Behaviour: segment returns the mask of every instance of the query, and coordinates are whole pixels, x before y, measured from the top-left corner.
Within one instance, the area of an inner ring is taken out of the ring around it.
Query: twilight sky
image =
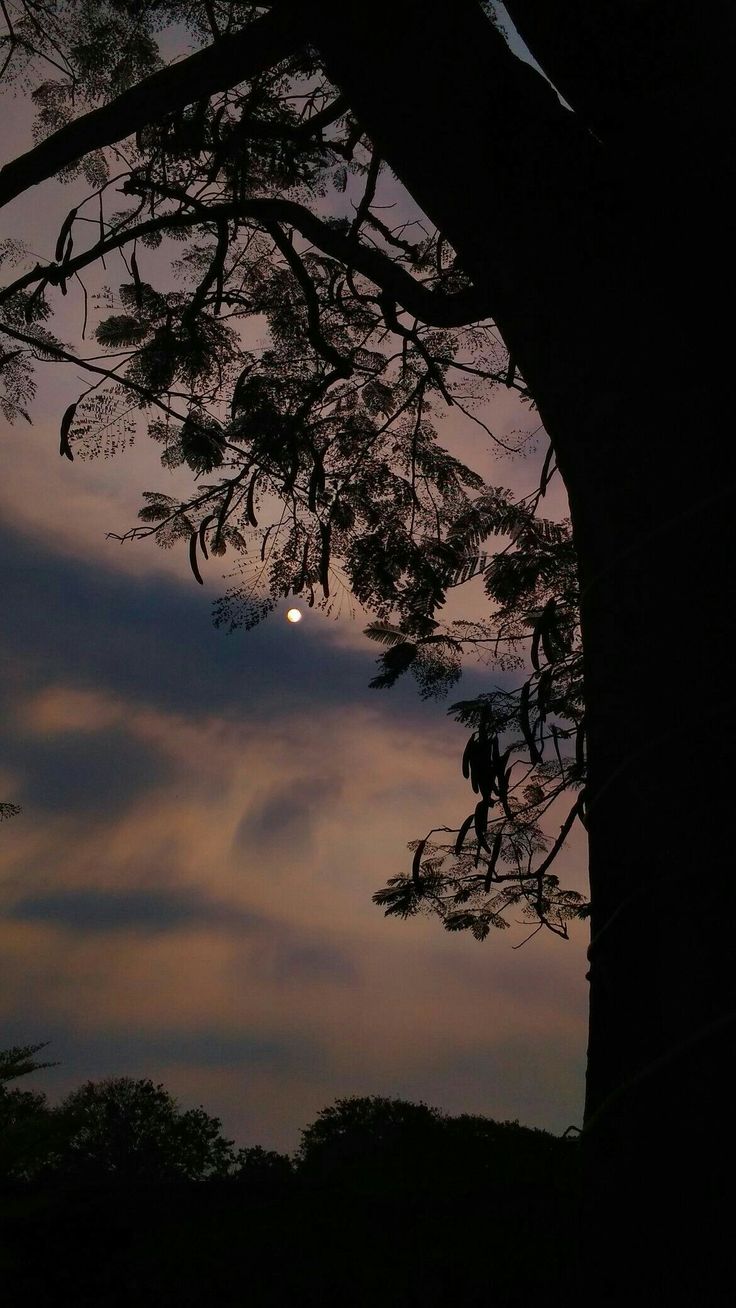
[[[260,629],[225,636],[211,625],[210,604],[226,587],[213,567],[196,587],[183,552],[107,541],[104,533],[132,525],[142,489],[169,488],[154,449],[141,442],[117,459],[70,463],[57,457],[59,415],[80,389],[73,369],[49,365],[41,381],[32,428],[3,430],[0,458],[0,556],[3,562],[1,798],[23,803],[23,815],[0,827],[0,1046],[46,1040],[61,1065],[34,1078],[53,1098],[85,1079],[125,1073],[164,1082],[186,1105],[202,1102],[239,1142],[292,1149],[300,1129],[337,1095],[380,1093],[560,1130],[581,1118],[585,1037],[585,927],[580,923],[567,944],[543,932],[515,953],[529,926],[492,934],[485,943],[447,933],[432,919],[386,920],[369,898],[388,876],[408,865],[406,843],[440,822],[457,826],[472,805],[459,765],[465,735],[436,703],[421,703],[410,682],[386,693],[367,689],[378,651],[346,610],[337,622],[310,612],[298,627],[284,621],[285,606]],[[75,191],[51,183],[7,209],[1,236],[22,234],[35,254],[49,255]],[[495,483],[529,490],[539,460],[499,463],[482,431],[446,428],[443,439]],[[488,419],[500,436],[536,421],[505,392],[491,399]],[[3,157],[31,143],[23,103],[10,101]],[[568,884],[583,885],[584,851],[578,834],[558,871]],[[486,687],[491,673],[471,667],[454,699]],[[77,335],[77,304],[53,325],[70,341]],[[548,512],[565,511],[559,488]]]

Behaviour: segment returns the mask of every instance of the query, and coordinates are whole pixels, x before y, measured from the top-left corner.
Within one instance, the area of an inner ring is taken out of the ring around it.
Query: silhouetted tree
[[[340,1232],[352,1243],[357,1223],[378,1262],[386,1259],[396,1267],[397,1277],[383,1292],[395,1302],[445,1302],[453,1292],[460,1302],[481,1303],[491,1289],[496,1303],[525,1304],[554,1283],[563,1303],[574,1293],[575,1239],[571,1226],[576,1220],[578,1145],[518,1124],[470,1116],[452,1117],[421,1103],[377,1096],[351,1096],[326,1107],[303,1133],[297,1157],[297,1176],[317,1202],[328,1203],[341,1215]],[[534,1242],[534,1262],[519,1270],[531,1238]],[[412,1269],[411,1291],[400,1292],[401,1276]]]
[[[0,1051],[0,1181],[30,1180],[49,1162],[60,1142],[60,1133],[58,1123],[43,1093],[8,1088],[9,1082],[55,1064],[37,1060],[36,1054],[46,1047],[45,1043],[17,1046]]]
[[[262,1195],[281,1191],[293,1181],[294,1171],[291,1159],[278,1151],[266,1149],[261,1146],[247,1146],[238,1150],[232,1165],[231,1175],[238,1183]]]
[[[85,361],[91,386],[63,416],[60,452],[70,458],[105,432],[124,440],[130,399],[155,411],[150,427],[169,465],[186,464],[202,479],[189,503],[150,493],[143,517],[162,545],[186,541],[195,577],[208,553],[245,549],[243,582],[218,611],[221,622],[257,621],[277,593],[328,599],[339,577],[402,636],[387,649],[382,677],[415,663],[426,688],[458,653],[457,636],[435,625],[445,590],[474,565],[484,538],[515,526],[507,496],[484,485],[435,443],[429,404],[463,401],[463,378],[523,386],[537,403],[569,495],[579,570],[585,706],[568,700],[574,730],[587,741],[585,816],[591,840],[591,1019],[584,1146],[590,1162],[588,1214],[597,1303],[619,1302],[638,1257],[648,1293],[703,1295],[702,1276],[721,1289],[732,1268],[717,1223],[733,1154],[728,1072],[736,1007],[729,935],[734,899],[730,826],[734,616],[727,598],[735,558],[728,506],[735,478],[719,382],[731,358],[717,302],[731,305],[734,27],[731,6],[710,0],[697,13],[682,0],[620,0],[620,4],[510,0],[507,8],[560,92],[514,56],[477,0],[447,6],[412,0],[313,0],[309,3],[44,3],[7,4],[4,71],[30,78],[47,138],[0,173],[2,202],[59,171],[83,167],[94,199],[63,222],[54,260],[29,267],[2,293],[6,413],[23,412],[31,392],[30,359],[76,359],[44,326],[53,290],[67,291],[93,262],[125,248],[130,272],[96,333],[115,358]],[[535,641],[549,645],[534,681],[536,709],[476,712],[468,768],[480,798],[472,818],[478,861],[465,926],[493,924],[502,845],[515,837],[506,733],[520,727],[533,763],[575,651],[573,614],[555,606],[533,618]],[[531,828],[522,895],[540,920],[562,929],[575,904],[557,896]],[[385,160],[431,226],[390,225],[376,198]],[[155,26],[179,20],[204,48],[161,68]],[[170,291],[145,248],[188,236],[178,262],[192,289]],[[267,349],[245,348],[239,329],[251,318],[269,321]],[[690,1168],[698,1198],[698,1260],[681,1178]],[[413,884],[440,874],[433,850],[416,849]],[[83,218],[96,215],[98,243],[78,251]],[[271,493],[283,499],[283,517],[265,525]],[[124,213],[109,210],[113,185],[131,199]],[[506,819],[489,841],[489,822],[499,805]],[[252,590],[264,566],[271,594]],[[472,895],[482,881],[488,912]],[[491,317],[510,354],[499,353]]]
[[[174,1099],[163,1087],[148,1080],[119,1077],[85,1084],[70,1093],[56,1110],[65,1127],[66,1140],[56,1166],[62,1174],[86,1180],[111,1180],[131,1182],[154,1182],[178,1180],[200,1180],[227,1175],[233,1162],[232,1143],[222,1138],[220,1121],[208,1115],[203,1108],[181,1110]]]
[[[442,1124],[441,1113],[427,1105],[377,1096],[362,1097],[354,1096],[340,1099],[320,1112],[315,1122],[303,1129],[298,1157],[300,1174],[348,1190],[382,1196],[399,1194],[420,1189],[436,1156]]]
[[[72,1136],[75,1154],[57,1146],[35,1176],[13,1177],[31,1183],[0,1188],[0,1238],[4,1292],[14,1301],[23,1296],[42,1306],[72,1300],[79,1304],[160,1304],[241,1303],[245,1284],[249,1302],[262,1307],[293,1301],[373,1307],[376,1303],[442,1305],[453,1295],[467,1306],[484,1304],[490,1287],[495,1302],[508,1308],[527,1304],[553,1282],[566,1303],[570,1301],[570,1252],[567,1228],[574,1217],[576,1147],[547,1133],[479,1117],[450,1117],[425,1105],[377,1096],[344,1098],[324,1109],[305,1131],[295,1161],[258,1145],[238,1150],[227,1177],[182,1161],[175,1106],[162,1088],[125,1078],[81,1087],[53,1114]],[[535,1257],[527,1256],[531,1232]],[[81,1144],[81,1117],[87,1120]]]
[[[567,1142],[540,1130],[472,1115],[450,1116],[425,1104],[378,1096],[349,1096],[322,1110],[315,1121],[303,1130],[297,1160],[299,1175],[347,1190],[401,1198],[405,1194],[431,1193],[433,1203],[442,1194],[445,1202],[468,1190],[478,1194],[492,1190],[495,1199],[513,1189],[528,1205],[534,1192],[558,1173],[564,1184],[567,1163],[574,1153]]]

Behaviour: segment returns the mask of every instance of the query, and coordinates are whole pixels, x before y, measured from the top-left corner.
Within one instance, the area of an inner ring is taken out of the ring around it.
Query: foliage
[[[302,1131],[300,1146],[294,1158],[256,1145],[235,1149],[221,1134],[220,1121],[200,1109],[182,1110],[164,1087],[148,1080],[121,1077],[83,1083],[52,1108],[42,1093],[0,1090],[0,1179],[136,1185],[227,1180],[260,1197],[284,1193],[297,1182],[394,1195],[432,1189],[539,1183],[568,1152],[561,1141],[543,1131],[467,1114],[455,1118],[425,1104],[375,1095],[342,1097],[320,1111],[316,1119]],[[0,1051],[0,1079],[4,1082],[53,1065],[34,1059],[43,1044]]]
[[[56,1064],[49,1062],[40,1062],[34,1057],[40,1050],[46,1047],[46,1042],[24,1046],[15,1046],[0,1051],[0,1085],[10,1081]]]
[[[45,1096],[40,1093],[15,1089],[10,1090],[0,1086],[0,1180],[28,1180],[36,1177],[54,1155],[59,1143],[58,1123],[48,1107]]]
[[[200,1108],[182,1111],[164,1087],[145,1080],[121,1077],[86,1083],[70,1093],[59,1105],[50,1108],[43,1093],[8,1090],[0,1084],[0,1177],[8,1179],[32,1179],[51,1175],[73,1180],[143,1182],[208,1179],[227,1175],[236,1164],[230,1141],[223,1139],[220,1122]],[[11,1049],[0,1054],[0,1082],[54,1065],[35,1061],[33,1055],[42,1045]],[[247,1160],[238,1155],[238,1166],[242,1169]]]
[[[57,1124],[42,1093],[7,1088],[7,1083],[55,1064],[38,1061],[35,1056],[45,1046],[45,1042],[23,1046],[16,1046],[0,1051],[0,1179],[28,1179],[36,1174],[53,1154],[58,1142]]]
[[[84,1084],[65,1098],[57,1111],[65,1126],[66,1141],[57,1165],[65,1175],[98,1180],[108,1178],[133,1181],[191,1180],[226,1175],[232,1163],[231,1143],[222,1137],[220,1121],[199,1108],[182,1111],[164,1087],[148,1080],[119,1077]]]
[[[457,1295],[463,1304],[485,1303],[490,1266],[495,1303],[530,1302],[552,1274],[557,1287],[569,1286],[578,1148],[545,1132],[480,1117],[451,1117],[423,1104],[372,1096],[344,1098],[323,1110],[303,1134],[302,1148],[294,1161],[257,1145],[239,1150],[227,1177],[182,1178],[180,1174],[130,1170],[62,1170],[59,1144],[43,1132],[55,1120],[52,1109],[36,1119],[36,1170],[12,1173],[13,1184],[0,1187],[0,1252],[6,1296],[46,1304],[73,1301],[86,1304],[241,1303],[245,1286],[249,1302],[274,1305],[297,1301],[374,1306],[378,1302],[440,1304]],[[43,1147],[58,1160],[54,1168],[42,1165]],[[107,1125],[114,1141],[118,1133],[116,1121],[107,1117]],[[0,1158],[8,1135],[0,1130]]]
[[[248,1146],[238,1149],[232,1166],[231,1175],[238,1184],[261,1195],[281,1191],[294,1180],[294,1170],[292,1162],[288,1156],[261,1146]]]
[[[348,1096],[321,1110],[315,1122],[303,1130],[299,1152],[300,1165],[307,1168],[329,1168],[335,1158],[341,1167],[351,1166],[358,1155],[384,1147],[418,1132],[426,1134],[440,1124],[441,1116],[438,1111],[422,1103],[416,1104],[407,1101],[377,1096]]]
[[[490,1193],[494,1188],[508,1199],[516,1192],[526,1191],[528,1204],[536,1187],[566,1173],[572,1154],[567,1142],[540,1130],[478,1116],[464,1115],[453,1117],[425,1104],[374,1095],[342,1097],[321,1111],[315,1121],[303,1131],[297,1158],[298,1174],[311,1182],[357,1194],[393,1195],[452,1194],[456,1200],[464,1193]]]
[[[448,629],[457,644],[485,651],[505,668],[526,663],[517,652],[528,644],[532,670],[518,688],[497,690],[453,705],[450,711],[461,724],[472,729],[463,753],[462,770],[479,799],[449,844],[442,828],[415,843],[412,872],[395,876],[373,898],[390,915],[408,917],[422,910],[438,914],[447,930],[470,930],[476,939],[485,939],[492,927],[506,927],[506,910],[519,908],[524,919],[566,936],[568,921],[587,915],[587,903],[578,892],[564,889],[550,869],[576,818],[584,819],[584,722],[576,563],[568,524],[550,524],[517,505],[511,545],[484,565],[484,585],[495,611],[489,623],[456,621]],[[553,843],[542,833],[541,818],[570,789],[578,793]],[[373,626],[367,633],[387,643],[400,636]],[[393,643],[390,652],[403,648]]]
[[[529,400],[524,382],[501,346],[484,297],[461,268],[450,243],[399,189],[350,106],[329,82],[312,47],[302,42],[230,86],[148,118],[122,143],[78,154],[91,192],[72,206],[59,232],[54,260],[29,266],[24,250],[6,243],[5,260],[27,266],[0,291],[1,370],[6,416],[27,416],[34,362],[76,362],[90,374],[89,384],[61,418],[60,452],[69,459],[112,453],[132,439],[137,421],[160,446],[162,467],[191,472],[195,486],[187,497],[147,491],[138,524],[123,539],[152,536],[161,547],[185,549],[197,582],[211,556],[232,558],[229,592],[215,605],[214,621],[229,630],[263,621],[280,597],[297,596],[331,613],[351,596],[373,619],[367,633],[384,647],[372,686],[386,689],[409,670],[424,697],[442,696],[459,678],[465,654],[479,654],[503,673],[521,672],[530,655],[532,675],[451,710],[471,731],[462,766],[478,800],[450,842],[445,828],[415,843],[412,873],[393,877],[375,898],[389,914],[437,913],[448,930],[468,929],[480,940],[518,908],[524,918],[565,936],[569,920],[587,912],[582,896],[562,888],[550,869],[575,818],[583,817],[584,743],[575,561],[569,526],[539,517],[538,508],[554,469],[548,457],[538,491],[522,503],[482,478],[439,443],[438,423],[444,410],[492,435],[480,415],[493,386],[507,385]],[[56,0],[42,10],[33,2],[8,8],[5,71],[33,87],[40,133],[58,130],[86,109],[124,102],[115,97],[163,65],[160,37],[186,32],[196,47],[246,32],[255,48],[264,22],[258,7],[224,0],[139,4]],[[66,349],[45,326],[55,291],[82,287],[84,320],[94,315],[95,355],[87,358]],[[486,622],[442,622],[447,592],[482,577],[491,612]],[[550,845],[539,824],[552,804],[570,789],[578,793],[559,840]],[[125,268],[119,284],[88,296],[85,277],[120,256]]]

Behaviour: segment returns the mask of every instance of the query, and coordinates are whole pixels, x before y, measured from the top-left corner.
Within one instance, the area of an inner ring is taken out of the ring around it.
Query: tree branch
[[[265,227],[294,274],[302,290],[306,304],[309,340],[319,355],[334,367],[339,376],[348,377],[352,372],[352,367],[348,359],[342,356],[326,339],[321,327],[319,302],[315,286],[300,257],[278,223],[265,223]]]
[[[102,367],[70,352],[57,344],[38,339],[31,334],[23,332],[0,320],[0,332],[32,348],[43,351],[49,357],[49,361],[61,361],[74,364],[86,371],[112,381],[136,394],[147,403],[155,406],[183,423],[187,416],[178,412],[147,388],[115,370]]]
[[[236,219],[250,219],[267,225],[274,222],[288,224],[324,253],[365,276],[410,314],[430,326],[449,327],[472,323],[490,315],[490,308],[484,295],[473,286],[449,296],[428,289],[403,268],[377,249],[363,245],[316,216],[298,202],[273,198],[264,198],[206,205],[182,194],[180,198],[197,207],[191,212],[180,211],[163,215],[118,232],[72,259],[58,264],[38,265],[0,292],[0,304],[30,286],[42,281],[55,285],[67,280],[89,264],[136,239],[153,232],[178,229]]]
[[[561,850],[568,835],[581,809],[583,798],[579,795],[562,825],[559,833],[546,857],[533,874],[541,884],[544,875]]]
[[[285,13],[265,15],[236,33],[144,79],[111,102],[66,125],[31,150],[15,159],[0,170],[0,208],[30,187],[47,179],[92,151],[123,140],[150,123],[193,102],[229,88],[271,67],[300,48],[306,40],[304,23],[290,10]]]

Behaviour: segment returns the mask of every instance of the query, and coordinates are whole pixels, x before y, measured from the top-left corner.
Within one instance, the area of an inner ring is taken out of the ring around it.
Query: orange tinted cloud
[[[514,1095],[529,1094],[526,1067],[545,1048],[558,1103],[547,1107],[547,1123],[575,1116],[578,1064],[559,1052],[582,1048],[582,942],[540,941],[520,956],[509,951],[509,932],[482,945],[446,934],[432,920],[386,921],[370,902],[371,891],[407,863],[406,841],[437,821],[462,817],[468,802],[462,777],[449,764],[458,733],[438,716],[395,721],[382,709],[321,707],[275,720],[267,732],[213,713],[195,718],[108,693],[55,684],[18,705],[17,716],[30,734],[85,740],[120,729],[167,762],[154,786],[142,788],[118,813],[44,814],[7,826],[2,846],[6,918],[1,928],[7,978],[0,1004],[6,1020],[23,1009],[29,997],[47,1024],[80,1040],[110,1040],[184,1094],[198,1086],[212,1111],[221,1110],[239,1136],[293,1144],[297,1127],[337,1093],[421,1093],[451,1108],[513,1116]],[[198,1062],[203,1044],[222,1049],[221,1061]],[[236,1087],[248,1076],[247,1103]]]

